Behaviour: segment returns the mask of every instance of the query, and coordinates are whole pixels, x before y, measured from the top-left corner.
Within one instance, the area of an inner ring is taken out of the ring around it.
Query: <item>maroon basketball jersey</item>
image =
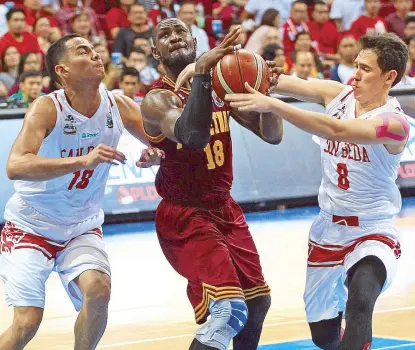
[[[218,204],[228,199],[233,179],[232,162],[232,145],[229,127],[229,120],[230,116],[229,108],[212,92],[213,117],[211,129],[211,138],[209,144],[202,150],[195,150],[174,142],[161,134],[155,137],[147,135],[152,146],[164,150],[166,157],[161,162],[155,181],[158,193],[164,199],[189,205]],[[153,85],[151,90],[168,90],[174,93],[177,97],[180,107],[184,108],[191,90],[183,88],[176,92],[174,90],[174,82],[165,76]]]

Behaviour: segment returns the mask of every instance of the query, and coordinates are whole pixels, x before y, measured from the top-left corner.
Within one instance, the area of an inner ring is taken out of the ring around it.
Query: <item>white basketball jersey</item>
[[[319,204],[321,209],[330,215],[349,216],[358,216],[361,220],[384,219],[390,219],[401,210],[401,195],[395,182],[402,154],[394,155],[390,154],[383,144],[375,145],[365,145],[327,140],[320,138],[321,157],[323,177],[319,191]],[[332,101],[326,106],[326,113],[336,119],[355,119],[355,111],[356,103],[352,87],[348,86]],[[374,118],[383,112],[402,112],[397,99],[389,97],[386,104],[360,116],[359,119],[369,119]]]
[[[104,216],[101,204],[110,167],[110,163],[102,163],[92,170],[85,169],[46,181],[15,181],[15,188],[16,192],[8,202],[5,209],[5,220],[10,221],[23,230],[59,241],[65,241],[103,224]],[[90,118],[85,117],[73,109],[69,104],[62,89],[49,95],[56,107],[57,113],[56,125],[52,131],[43,141],[37,155],[48,158],[62,158],[86,155],[101,143],[116,148],[123,129],[121,117],[113,95],[104,88],[100,88],[101,103],[95,114]]]

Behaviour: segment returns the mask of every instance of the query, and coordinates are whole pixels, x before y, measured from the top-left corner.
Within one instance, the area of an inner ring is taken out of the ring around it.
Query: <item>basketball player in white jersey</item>
[[[125,156],[116,150],[117,144],[124,127],[142,142],[147,142],[143,132],[141,115],[135,102],[122,95],[114,96],[100,85],[104,75],[104,69],[101,59],[90,43],[78,35],[70,34],[56,41],[49,49],[46,55],[47,67],[52,77],[63,89],[37,99],[26,113],[22,129],[14,143],[7,164],[7,174],[15,183],[15,193],[5,207],[5,226],[1,233],[0,248],[0,276],[5,285],[6,302],[14,307],[13,325],[0,336],[0,350],[23,349],[35,334],[41,322],[45,300],[45,283],[52,271],[57,272],[76,310],[80,312],[75,325],[75,350],[90,350],[96,347],[106,327],[108,302],[110,298],[110,268],[102,237],[103,212],[100,208],[110,167],[114,163],[125,161]]]
[[[323,177],[319,192],[320,213],[310,229],[306,288],[304,296],[306,312],[314,343],[322,349],[363,350],[371,349],[372,335],[372,316],[375,303],[381,292],[389,286],[395,274],[396,260],[400,256],[399,235],[393,224],[393,217],[401,210],[401,195],[395,183],[401,156],[408,138],[409,126],[397,100],[388,96],[389,90],[400,81],[405,71],[408,54],[407,46],[393,34],[361,38],[362,48],[355,62],[356,70],[352,86],[346,86],[333,81],[308,81],[281,75],[275,92],[292,96],[301,100],[325,104],[325,114],[297,108],[280,100],[264,96],[246,85],[250,94],[233,94],[226,97],[231,106],[243,111],[272,112],[305,131],[319,136]],[[340,336],[342,315],[345,310],[346,326],[342,342]]]

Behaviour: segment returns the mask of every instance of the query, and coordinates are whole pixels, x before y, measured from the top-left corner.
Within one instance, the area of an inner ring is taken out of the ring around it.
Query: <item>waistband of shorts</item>
[[[351,226],[355,227],[362,226],[369,226],[377,224],[393,224],[394,220],[394,217],[390,216],[367,218],[369,217],[362,217],[358,215],[353,216],[353,215],[348,216],[344,215],[339,215],[331,214],[322,210],[321,209],[319,215],[323,218],[329,220],[334,223],[345,226]]]
[[[222,197],[217,197],[213,200],[179,200],[171,198],[163,198],[162,201],[172,204],[186,206],[199,208],[204,209],[216,209],[221,206],[225,205],[231,202],[233,198],[229,195],[227,194]]]

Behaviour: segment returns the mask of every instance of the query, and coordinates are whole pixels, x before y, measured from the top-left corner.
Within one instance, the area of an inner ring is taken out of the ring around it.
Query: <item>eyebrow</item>
[[[371,67],[363,63],[359,63],[358,61],[355,61],[355,64],[357,64],[365,68],[367,68],[371,69]]]
[[[92,51],[93,47],[92,46],[84,44],[79,45],[76,49],[76,50],[83,49],[91,49]]]

